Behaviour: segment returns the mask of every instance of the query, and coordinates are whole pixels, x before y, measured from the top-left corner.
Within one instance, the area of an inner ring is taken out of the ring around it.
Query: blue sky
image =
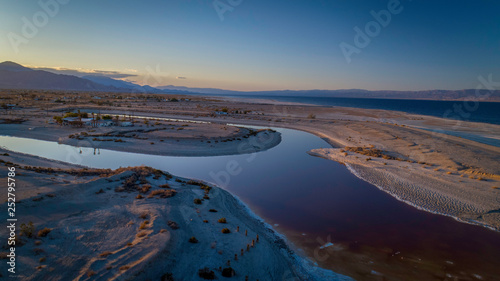
[[[223,88],[237,90],[326,89],[360,88],[374,90],[412,90],[476,88],[478,76],[492,74],[495,81],[500,79],[500,1],[394,1],[357,0],[349,1],[294,1],[228,0],[204,1],[200,0],[148,1],[45,0],[37,1],[5,0],[0,3],[0,61],[11,60],[28,66],[62,69],[74,69],[84,72],[107,71],[111,73],[121,73],[124,78],[141,84]],[[370,11],[388,10],[388,4],[396,5],[401,12],[391,15],[391,20],[371,37],[368,44],[351,55],[349,64],[339,45],[343,42],[354,47],[355,27],[365,30],[366,25],[374,19]],[[36,26],[37,31],[27,37],[23,33],[23,17]],[[57,3],[58,11],[49,16],[40,3]],[[214,6],[214,2],[233,9],[224,13],[222,21]],[[43,12],[48,20],[44,23]]]

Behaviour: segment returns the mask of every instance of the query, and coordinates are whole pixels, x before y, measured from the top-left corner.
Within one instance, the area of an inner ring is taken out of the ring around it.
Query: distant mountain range
[[[90,75],[79,77],[71,75],[58,74],[47,71],[30,69],[14,62],[7,61],[0,64],[0,89],[34,89],[57,90],[94,91],[119,92],[152,93],[167,93],[193,95],[250,96],[272,96],[315,97],[368,98],[407,99],[448,100],[476,100],[477,94],[475,89],[453,90],[398,91],[372,91],[360,89],[336,90],[308,90],[256,91],[250,92],[236,91],[213,88],[194,88],[172,85],[156,87],[152,87],[147,85],[142,86],[130,82],[119,80],[104,76]],[[500,90],[489,91],[483,90],[478,94],[488,97],[480,99],[483,101],[500,101]]]
[[[89,75],[81,77],[70,75],[58,74],[43,70],[35,70],[10,61],[0,63],[0,89],[33,89],[56,90],[98,91],[115,92],[159,93],[163,93],[166,91],[148,86],[142,86],[132,83],[103,76],[99,76]],[[185,91],[170,91],[168,92],[185,93]]]

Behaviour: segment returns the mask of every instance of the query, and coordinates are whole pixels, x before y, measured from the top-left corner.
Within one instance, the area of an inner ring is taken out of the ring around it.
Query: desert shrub
[[[164,184],[159,186],[161,188],[170,188],[170,185],[168,184]]]
[[[191,243],[198,243],[198,241],[194,236],[190,238],[189,241]]]
[[[227,277],[232,277],[236,275],[235,270],[233,268],[229,267],[228,268],[224,268],[222,271],[222,276]]]
[[[203,198],[205,200],[209,200],[210,198],[208,195],[204,195]]]
[[[139,232],[136,236],[139,238],[143,237],[147,235],[147,232],[143,231]]]
[[[204,193],[207,194],[211,191],[212,187],[206,185],[202,185],[201,188],[202,189],[206,192]]]
[[[223,228],[222,231],[222,233],[227,234],[231,232],[228,228]]]
[[[198,273],[199,277],[204,279],[211,280],[215,279],[215,273],[207,267],[204,268],[199,270]]]
[[[43,257],[39,259],[40,264],[41,263],[46,261],[46,257]]]
[[[149,216],[149,212],[145,211],[146,212],[142,212],[140,216],[139,217],[139,218],[144,219],[145,219]]]
[[[20,234],[29,238],[33,237],[33,233],[35,232],[35,227],[31,221],[27,223],[29,224],[24,224],[24,223],[20,225]]]
[[[315,119],[316,117],[316,115],[311,113],[311,114],[308,115],[308,119]]]
[[[121,270],[127,270],[131,267],[129,265],[125,265],[123,266],[122,266],[118,269]]]
[[[167,223],[169,227],[175,230],[175,229],[179,229],[180,228],[176,222],[172,221],[168,221]]]
[[[217,210],[213,209],[209,209],[209,212],[219,212]]]
[[[97,274],[96,273],[96,272],[92,270],[89,270],[86,274],[89,278]]]
[[[112,252],[110,251],[106,251],[102,253],[98,256],[100,257],[104,257],[105,258],[112,254]]]
[[[136,197],[136,199],[142,199],[145,197],[143,196],[140,194],[139,193]]]
[[[194,204],[198,204],[198,205],[202,204],[202,200],[198,198],[194,199]]]
[[[140,189],[139,187],[139,192],[143,193],[147,193],[151,188],[151,185],[149,184],[144,184]]]
[[[176,193],[176,191],[171,189],[168,189],[164,190],[156,190],[152,191],[148,197],[149,198],[153,198],[151,197],[157,196],[161,198],[168,198],[173,197]]]
[[[143,221],[139,227],[139,229],[142,229],[140,230],[147,228],[147,227],[149,223],[149,221],[147,220],[145,221]]]
[[[193,180],[190,180],[186,182],[188,183],[186,184],[191,185],[203,186],[205,185],[201,182]]]
[[[49,228],[45,228],[39,231],[37,236],[40,237],[46,237],[48,234],[49,233],[53,230]]]
[[[226,218],[222,217],[224,218],[221,218],[217,221],[220,223],[227,223]]]

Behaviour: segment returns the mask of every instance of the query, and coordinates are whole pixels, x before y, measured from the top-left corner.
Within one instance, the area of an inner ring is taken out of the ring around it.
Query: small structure
[[[215,114],[218,115],[226,115],[229,113],[222,111],[216,111]]]
[[[85,125],[92,125],[93,121],[94,121],[93,118],[89,118],[71,117],[65,117],[67,118],[63,118],[63,125],[68,125],[76,127],[82,127]]]
[[[98,127],[110,127],[114,125],[114,122],[111,120],[99,120],[97,124]]]

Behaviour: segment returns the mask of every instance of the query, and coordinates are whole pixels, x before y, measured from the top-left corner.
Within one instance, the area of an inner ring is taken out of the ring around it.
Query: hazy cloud
[[[44,67],[30,67],[33,69],[38,70],[42,70],[58,74],[74,75],[79,77],[87,75],[102,76],[112,78],[122,78],[138,76],[136,74],[132,74],[124,73],[117,71],[94,70],[92,69],[73,69],[57,67],[50,68]]]
[[[177,77],[175,78],[177,79],[188,79],[185,77],[179,76]]]

